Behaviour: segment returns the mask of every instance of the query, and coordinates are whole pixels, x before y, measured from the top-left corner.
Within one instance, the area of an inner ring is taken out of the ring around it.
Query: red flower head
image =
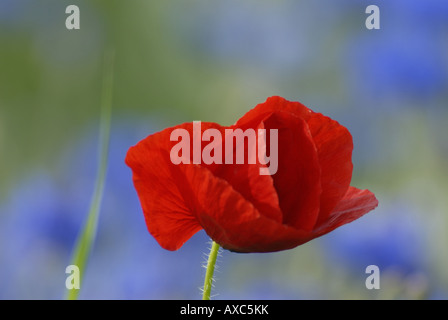
[[[378,202],[373,193],[350,186],[353,166],[351,160],[353,145],[349,131],[337,122],[319,113],[314,112],[298,102],[290,102],[280,97],[272,97],[248,112],[232,126],[224,127],[214,123],[188,123],[169,128],[149,136],[130,148],[126,157],[126,162],[133,172],[133,179],[142,207],[148,230],[164,249],[177,250],[194,234],[202,229],[216,242],[226,249],[238,252],[269,252],[290,249],[323,235],[362,216],[376,207]],[[249,161],[249,153],[255,146],[248,143],[243,149],[248,155],[246,161],[233,161],[242,145],[237,143],[227,150],[226,143],[235,138],[229,136],[230,129],[259,132],[264,129],[266,133],[265,144],[270,152],[272,175],[261,173],[269,167],[266,161]],[[179,139],[187,138],[181,133],[185,133],[194,139],[180,145]],[[277,132],[274,143],[267,132]],[[181,148],[182,156],[177,155]],[[208,161],[203,156],[208,154]]]

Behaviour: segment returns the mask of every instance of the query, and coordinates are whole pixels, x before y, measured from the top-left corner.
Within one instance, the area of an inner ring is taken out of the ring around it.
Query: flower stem
[[[208,260],[203,290],[203,296],[202,300],[210,300],[210,296],[213,280],[213,276],[217,257],[220,246],[215,242],[213,241],[209,255]]]
[[[101,99],[101,111],[99,143],[98,170],[95,183],[95,187],[87,217],[83,228],[77,237],[71,263],[79,268],[80,282],[84,275],[88,259],[93,246],[97,230],[101,204],[105,185],[106,174],[108,162],[108,157],[110,138],[112,99],[113,79],[113,68],[114,64],[113,59],[113,51],[105,53],[105,70],[103,78],[103,89]],[[79,288],[77,289],[67,289],[67,300],[77,300],[79,295]]]

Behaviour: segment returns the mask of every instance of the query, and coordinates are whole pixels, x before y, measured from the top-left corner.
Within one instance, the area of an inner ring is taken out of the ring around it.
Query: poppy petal
[[[170,141],[171,133],[177,129],[185,129],[192,138],[194,128],[191,122],[174,127],[169,128],[148,137],[129,149],[126,159],[126,163],[133,171],[133,179],[143,210],[148,230],[156,239],[163,248],[170,250],[177,250],[195,233],[202,229],[196,215],[208,216],[208,209],[205,213],[201,204],[202,198],[213,199],[213,204],[224,204],[226,220],[238,222],[243,213],[233,207],[241,202],[238,206],[249,206],[255,215],[259,215],[255,208],[261,210],[265,216],[274,221],[281,221],[281,214],[278,203],[278,199],[270,176],[258,174],[261,164],[250,165],[244,164],[223,165],[207,164],[194,165],[192,151],[189,155],[190,164],[173,164],[170,158],[170,150],[178,142]],[[224,128],[214,123],[201,123],[201,133],[210,128],[218,129],[224,137]],[[199,189],[195,187],[211,185],[205,181],[214,181],[215,187],[210,186]],[[190,152],[194,149],[190,140]],[[224,200],[216,201],[217,197]],[[208,204],[206,207],[214,208]],[[211,214],[216,214],[216,209]],[[205,146],[203,142],[201,149]]]
[[[351,135],[348,130],[337,122],[319,113],[316,113],[299,102],[292,102],[278,96],[274,96],[267,99],[266,102],[258,105],[243,116],[237,123],[252,121],[256,119],[265,118],[269,116],[269,114],[281,111],[289,113],[306,121],[308,125],[312,138],[317,150],[321,171],[321,186],[322,190],[320,203],[319,214],[316,225],[317,227],[324,222],[331,213],[334,208],[346,193],[351,181],[353,165],[351,159],[353,147],[353,143]]]
[[[166,165],[166,158],[161,157],[163,151],[157,152],[141,149],[146,148],[142,145],[131,148],[126,159],[127,164],[133,169],[133,181],[140,200],[148,230],[154,237],[162,247],[168,250],[177,250],[194,234],[202,228],[195,217],[186,205],[184,197],[177,186],[181,179],[181,175],[169,165]],[[142,165],[141,162],[143,158],[152,165]]]
[[[125,162],[133,170],[133,181],[140,200],[148,230],[164,249],[171,250],[177,250],[194,234],[202,229],[194,213],[191,209],[195,195],[188,194],[185,189],[189,182],[180,168],[183,164],[177,165],[173,164],[170,158],[170,149],[178,143],[170,140],[171,133],[176,129],[184,129],[191,134],[193,129],[192,124],[188,123],[169,128],[149,136],[130,148],[126,156]],[[202,129],[213,128],[218,128],[221,126],[210,123],[202,123]],[[190,152],[190,161],[192,161],[192,152]]]
[[[321,178],[322,190],[319,215],[316,227],[323,223],[331,213],[334,208],[346,193],[350,185],[353,167],[351,159],[353,147],[352,137],[348,130],[337,122],[319,113],[313,113],[307,122],[312,136],[317,149],[319,161],[321,169]]]
[[[214,175],[225,180],[248,201],[252,203],[254,207],[258,209],[259,213],[275,221],[282,222],[282,213],[280,209],[279,201],[272,177],[268,175],[259,174],[261,170],[267,167],[258,161],[254,164],[248,164],[248,160],[243,164],[224,164],[210,168]],[[249,129],[257,133],[259,129],[264,129],[264,123],[260,122],[257,127],[253,128],[247,126],[243,128],[230,127],[231,130],[240,129],[244,132]],[[255,143],[252,147],[252,151],[244,145],[244,151],[247,155],[251,151],[257,156],[257,139]],[[238,147],[236,142],[232,151],[233,157],[237,152],[237,148],[241,148],[241,146]],[[227,143],[230,135],[226,135],[223,144]]]
[[[265,125],[267,129],[278,129],[278,171],[273,175],[274,185],[278,195],[280,203],[280,207],[283,213],[283,223],[294,227],[298,229],[309,231],[313,229],[318,217],[321,191],[320,174],[320,166],[318,161],[317,152],[311,137],[307,124],[301,119],[285,112],[276,112],[269,116],[265,121]]]
[[[225,230],[222,226],[219,221],[208,221],[204,222],[204,228],[208,234],[225,249],[235,252],[243,253],[256,252],[273,252],[291,249],[307,242],[313,238],[310,232],[299,230],[293,227],[275,222],[264,216],[259,216],[258,218],[242,222],[240,224],[231,226],[227,225]],[[212,234],[207,231],[210,228],[214,229],[216,233]]]
[[[284,112],[288,113],[305,120],[308,120],[314,112],[299,102],[295,102],[289,101],[279,96],[273,96],[268,98],[265,102],[259,104],[252,109],[248,111],[245,115],[238,120],[236,124],[238,126],[242,126],[246,123],[254,121],[261,121],[268,116],[273,113],[278,112]]]
[[[343,225],[351,222],[359,218],[370,211],[374,209],[378,206],[378,201],[373,193],[368,190],[363,190],[350,186],[343,198],[336,206],[325,222],[318,228],[314,230],[314,237],[318,237],[330,232],[335,229]]]
[[[278,195],[283,216],[283,223],[299,229],[308,231],[312,230],[318,218],[320,202],[321,187],[320,176],[320,165],[318,159],[317,151],[307,124],[303,118],[311,116],[311,111],[298,102],[290,102],[280,97],[275,96],[269,98],[263,103],[256,106],[237,121],[236,126],[245,126],[251,123],[264,122],[266,129],[278,129],[278,171],[273,175],[274,185]]]
[[[190,183],[191,193],[197,196],[196,212],[201,225],[209,236],[216,242],[225,249],[237,252],[269,252],[289,249],[308,241],[312,238],[312,233],[282,224],[262,214],[226,181],[213,175],[210,171],[203,167],[182,166],[190,180],[198,183]]]

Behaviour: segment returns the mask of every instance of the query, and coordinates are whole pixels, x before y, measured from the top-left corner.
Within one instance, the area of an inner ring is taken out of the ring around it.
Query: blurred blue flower
[[[270,279],[264,279],[260,281],[248,283],[244,283],[244,287],[240,288],[236,287],[232,288],[221,288],[215,299],[220,300],[234,300],[232,299],[241,300],[247,299],[254,300],[299,300],[308,298],[314,293],[307,292],[303,292],[303,288],[298,287],[296,283],[294,283],[289,286],[283,282]],[[224,286],[220,283],[221,287]]]
[[[51,289],[55,281],[60,280],[64,286],[64,274],[65,268],[61,264],[64,260],[67,261],[82,218],[77,212],[85,212],[81,203],[76,201],[67,202],[67,195],[64,189],[56,187],[48,175],[40,174],[29,178],[18,186],[10,199],[2,208],[0,231],[0,263],[1,267],[0,278],[0,299],[13,299],[22,298],[26,299],[43,297],[53,299],[58,297]],[[55,272],[60,265],[60,272],[51,275],[50,272]],[[53,276],[52,280],[48,281],[48,276]]]
[[[417,105],[422,108],[433,105],[427,103],[445,94],[448,77],[448,61],[446,53],[446,34],[448,30],[448,24],[446,20],[447,4],[439,1],[398,1],[402,4],[394,2],[381,4],[381,29],[372,31],[366,30],[358,36],[348,40],[343,63],[351,89],[364,99],[363,106],[379,108],[385,107],[398,109],[412,105]],[[440,21],[440,16],[446,17]]]
[[[430,31],[437,34],[441,32],[443,33],[448,24],[447,15],[448,17],[448,2],[444,0],[406,1],[408,0],[396,0],[385,3],[386,8],[401,16],[400,22],[407,22],[406,27],[416,29],[430,29]]]
[[[382,270],[392,269],[404,275],[426,271],[428,258],[424,238],[425,231],[421,220],[407,204],[397,203],[390,205],[380,205],[372,216],[366,216],[359,221],[346,226],[349,230],[342,232],[336,232],[323,237],[321,241],[330,263],[341,263],[345,265],[355,274],[364,275],[364,271],[368,265],[376,265]]]

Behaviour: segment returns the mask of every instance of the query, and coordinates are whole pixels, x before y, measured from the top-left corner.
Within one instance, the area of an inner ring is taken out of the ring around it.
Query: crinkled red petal
[[[274,185],[278,195],[283,216],[283,223],[301,230],[309,231],[313,229],[318,219],[321,192],[320,167],[317,150],[306,121],[302,118],[302,114],[309,114],[308,109],[299,103],[291,103],[280,97],[272,97],[262,104],[258,105],[246,114],[237,122],[235,126],[244,126],[250,123],[264,121],[265,129],[278,129],[278,171],[273,175]]]
[[[350,186],[341,201],[337,205],[325,221],[318,228],[313,231],[314,235],[313,237],[318,237],[330,232],[339,227],[355,220],[361,217],[378,206],[378,201],[373,193],[368,190],[363,190]]]
[[[321,182],[322,190],[319,216],[316,227],[325,221],[338,203],[346,193],[350,185],[353,167],[351,159],[353,147],[352,137],[348,130],[337,122],[319,113],[313,113],[307,122],[315,145],[317,149],[319,161],[321,169]]]

